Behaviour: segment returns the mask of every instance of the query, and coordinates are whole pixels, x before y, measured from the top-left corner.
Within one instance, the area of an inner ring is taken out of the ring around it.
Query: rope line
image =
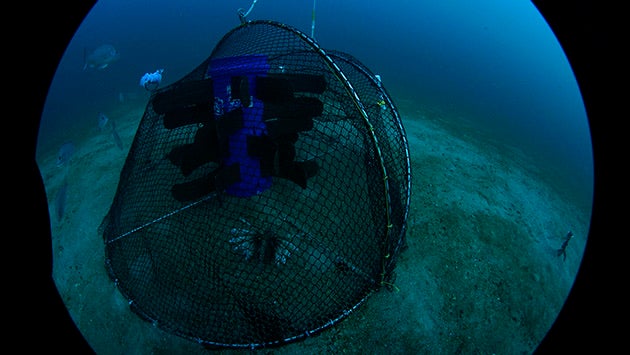
[[[195,206],[212,198],[217,196],[214,194],[210,194],[197,201],[194,202],[180,208],[172,211],[166,214],[144,224],[132,229],[129,231],[120,235],[117,237],[107,241],[107,245],[117,241],[138,231],[158,222],[183,211],[191,207]]]

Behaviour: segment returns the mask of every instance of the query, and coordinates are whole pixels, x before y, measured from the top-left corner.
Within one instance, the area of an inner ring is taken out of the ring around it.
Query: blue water
[[[586,195],[591,194],[593,167],[588,121],[577,84],[568,61],[552,32],[532,3],[526,0],[440,1],[418,1],[318,0],[315,14],[315,38],[324,48],[337,49],[352,54],[383,78],[383,82],[394,98],[416,103],[419,109],[432,108],[441,110],[454,120],[464,117],[502,141],[521,148],[543,165],[558,168],[566,179],[583,186]],[[252,1],[166,0],[104,0],[97,3],[81,25],[66,51],[54,78],[44,111],[40,132],[40,147],[51,146],[71,139],[68,132],[81,132],[97,125],[97,113],[117,105],[121,93],[144,94],[138,82],[142,74],[165,68],[163,86],[176,81],[208,57],[217,41],[228,31],[239,24],[236,9],[249,7]],[[270,19],[286,23],[311,34],[313,1],[258,0],[248,19]],[[84,50],[91,50],[104,43],[113,44],[121,54],[121,58],[103,71],[83,71]]]

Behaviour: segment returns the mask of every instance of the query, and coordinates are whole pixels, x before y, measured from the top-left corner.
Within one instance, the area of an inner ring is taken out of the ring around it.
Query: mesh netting
[[[181,80],[152,94],[123,168],[112,205],[100,228],[105,244],[107,270],[135,313],[165,330],[210,346],[253,347],[272,345],[299,339],[321,330],[344,318],[374,291],[391,283],[395,262],[403,246],[410,191],[409,149],[399,115],[377,77],[350,55],[335,51],[324,51],[306,35],[285,25],[269,21],[253,21],[235,28],[223,37],[208,59]]]

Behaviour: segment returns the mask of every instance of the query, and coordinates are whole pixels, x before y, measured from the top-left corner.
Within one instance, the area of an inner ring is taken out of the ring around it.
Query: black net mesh
[[[285,25],[269,21],[253,21],[235,28],[224,36],[208,59],[181,80],[152,94],[123,168],[113,203],[101,226],[109,274],[137,314],[165,330],[207,345],[234,347],[260,347],[299,339],[334,324],[360,305],[371,292],[391,284],[396,260],[403,246],[410,191],[409,149],[399,115],[377,77],[350,55],[335,51],[324,51],[306,35]]]

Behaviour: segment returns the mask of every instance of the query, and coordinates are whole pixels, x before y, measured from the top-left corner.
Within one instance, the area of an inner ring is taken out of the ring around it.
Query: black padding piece
[[[251,96],[249,88],[249,80],[247,76],[233,76],[231,79],[231,91],[232,97],[240,99],[241,103],[243,107],[249,107],[251,104]]]
[[[212,124],[199,129],[196,134],[193,143],[175,147],[170,152],[167,157],[172,163],[180,168],[183,175],[188,176],[197,168],[202,165],[211,162],[219,162],[219,148],[218,139],[216,134],[216,130]]]
[[[240,166],[238,163],[234,163],[229,166],[223,166],[215,172],[215,176],[214,178],[216,187],[220,192],[232,184],[237,182],[241,180],[240,171]]]
[[[209,103],[205,105],[198,105],[172,109],[164,114],[163,121],[165,128],[172,129],[191,124],[210,124],[214,119],[213,109]]]
[[[152,98],[152,103],[153,109],[156,113],[160,114],[194,105],[207,104],[211,103],[214,97],[212,80],[210,78],[206,79],[180,83],[172,87],[168,87],[157,93]]]
[[[272,78],[281,78],[288,81],[290,84],[293,92],[306,92],[316,94],[321,94],[325,91],[326,87],[326,83],[325,79],[323,75],[303,74],[294,73],[296,74],[271,74],[267,77]]]
[[[263,119],[266,120],[273,118],[294,118],[313,117],[320,116],[323,111],[323,104],[319,99],[310,97],[301,97],[280,103],[264,103]]]
[[[239,129],[243,128],[243,113],[242,108],[238,108],[226,113],[217,120],[216,123],[219,134],[222,137],[226,137],[230,135],[235,133]]]
[[[274,74],[266,76],[260,76],[256,78],[256,85],[255,96],[261,100],[267,102],[274,102],[287,101],[294,97],[294,93],[299,92],[303,92],[316,94],[320,94],[324,92],[326,88],[326,81],[322,75],[298,74]]]
[[[214,174],[210,174],[188,182],[173,185],[171,190],[174,198],[181,202],[193,201],[215,191],[216,189]]]
[[[293,99],[293,90],[290,83],[287,79],[283,78],[261,77],[257,77],[256,84],[256,89],[255,96],[259,99],[265,102],[283,102]]]
[[[276,149],[276,145],[269,136],[265,135],[261,136],[251,136],[247,137],[247,152],[249,156],[258,158],[260,161],[260,167],[262,176],[270,176],[273,174],[274,164],[274,160]]]

